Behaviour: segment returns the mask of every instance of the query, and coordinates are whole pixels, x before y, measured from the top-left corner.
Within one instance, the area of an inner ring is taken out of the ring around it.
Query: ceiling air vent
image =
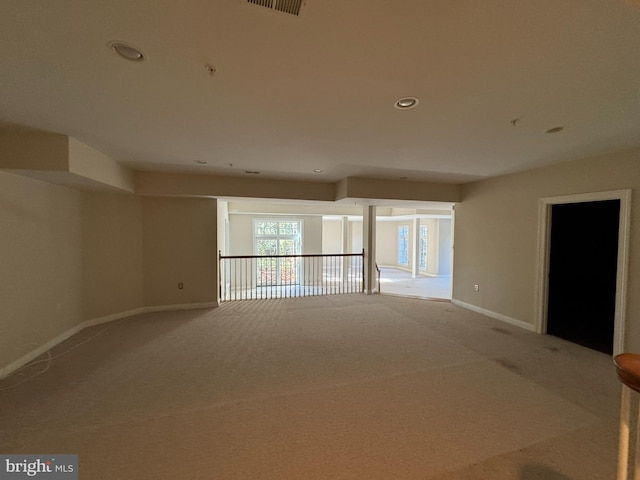
[[[246,0],[247,3],[269,8],[269,9],[285,13],[297,16],[299,16],[302,8],[305,2],[304,0]]]

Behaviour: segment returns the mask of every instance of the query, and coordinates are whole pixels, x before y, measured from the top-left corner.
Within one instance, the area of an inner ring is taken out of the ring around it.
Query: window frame
[[[427,270],[429,262],[428,261],[428,250],[429,246],[428,237],[429,230],[428,225],[419,225],[419,268],[422,270]],[[424,229],[424,234],[422,233]],[[422,247],[424,243],[424,248]]]
[[[273,217],[254,217],[252,222],[253,250],[253,256],[262,256],[258,254],[258,244],[260,239],[275,239],[276,253],[272,255],[301,255],[303,252],[304,238],[303,240],[304,224],[303,219],[299,218]],[[258,234],[258,224],[261,222],[273,222],[277,224],[275,234]],[[280,234],[279,223],[294,223],[298,223],[298,234]],[[280,240],[295,239],[294,245],[294,253],[289,254],[280,252]],[[280,282],[272,283],[265,283],[263,278],[260,276],[260,272],[258,267],[259,259],[255,259],[255,270],[256,276],[255,281],[257,286],[269,286],[278,285]],[[276,263],[275,279],[282,279],[282,272],[281,274],[282,262],[287,259],[279,259]],[[292,276],[298,280],[301,278],[302,272],[300,262],[296,261],[295,274]]]

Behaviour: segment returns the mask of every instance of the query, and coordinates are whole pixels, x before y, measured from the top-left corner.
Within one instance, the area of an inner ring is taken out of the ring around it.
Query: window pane
[[[257,283],[259,286],[272,285],[276,284],[277,270],[277,258],[261,258],[257,259]]]
[[[280,274],[280,282],[285,285],[290,284],[297,284],[297,258],[279,258]]]
[[[408,227],[398,227],[398,265],[408,265]]]
[[[255,220],[255,243],[256,255],[263,257],[271,255],[295,255],[300,254],[302,221],[273,220]],[[298,283],[300,263],[298,258],[258,258],[256,260],[257,270],[256,283],[261,286],[293,285]]]
[[[298,227],[299,223],[297,222],[279,222],[279,234],[284,235],[297,235],[298,233]]]
[[[277,235],[277,222],[259,221],[256,223],[257,235]]]
[[[292,255],[297,254],[296,244],[295,240],[291,239],[279,239],[279,255]]]
[[[277,244],[275,239],[258,239],[256,245],[258,255],[277,255]]]

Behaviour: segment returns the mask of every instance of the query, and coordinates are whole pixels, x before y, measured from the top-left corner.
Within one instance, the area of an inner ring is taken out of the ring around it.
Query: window
[[[261,256],[288,255],[297,255],[301,253],[302,230],[302,220],[254,220],[255,238],[255,254]],[[295,284],[298,280],[298,258],[266,258],[257,260],[257,285]]]
[[[408,265],[408,226],[399,226],[398,229],[398,265]]]
[[[428,226],[420,226],[420,241],[419,245],[420,251],[419,250],[420,260],[419,265],[421,269],[427,269],[427,262],[428,240]]]

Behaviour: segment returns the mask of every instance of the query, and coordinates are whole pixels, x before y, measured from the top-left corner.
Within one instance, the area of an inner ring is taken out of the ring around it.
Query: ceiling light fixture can
[[[409,109],[414,107],[419,104],[419,99],[415,97],[404,97],[399,99],[394,103],[395,108],[402,109]]]
[[[317,174],[322,173],[323,173],[323,170],[321,169],[314,169],[313,172]]]
[[[115,52],[121,57],[131,61],[139,62],[145,59],[145,57],[141,51],[137,48],[131,45],[124,42],[118,41],[111,41],[106,45]]]

